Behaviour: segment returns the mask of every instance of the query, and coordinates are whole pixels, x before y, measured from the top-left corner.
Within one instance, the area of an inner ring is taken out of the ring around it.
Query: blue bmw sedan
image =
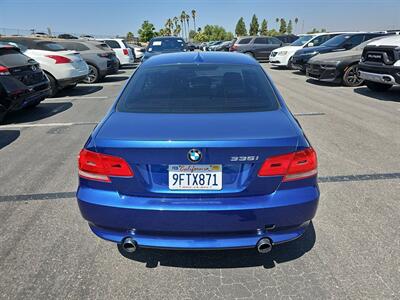
[[[269,252],[273,246],[300,237],[305,231],[316,213],[319,197],[317,178],[317,158],[315,152],[268,75],[254,59],[242,54],[189,52],[158,55],[144,62],[131,77],[107,114],[91,135],[79,155],[79,185],[77,196],[80,211],[94,233],[101,238],[117,243],[128,253],[140,248],[197,249],[255,248],[261,253]]]

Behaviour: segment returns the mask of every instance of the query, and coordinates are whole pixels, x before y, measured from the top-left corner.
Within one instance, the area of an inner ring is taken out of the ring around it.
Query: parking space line
[[[30,123],[22,124],[16,124],[0,125],[0,129],[17,128],[22,128],[41,127],[63,127],[81,125],[96,125],[99,123],[97,122],[69,122],[65,123],[38,123],[34,124]]]
[[[351,175],[333,176],[319,177],[319,183],[328,183],[343,182],[366,181],[386,180],[395,179],[400,179],[400,172],[398,173],[391,173],[371,174]],[[32,201],[37,200],[58,200],[62,199],[75,198],[76,192],[54,192],[52,193],[23,194],[17,195],[10,195],[0,196],[0,203],[5,202]]]
[[[58,100],[66,101],[65,100],[83,99],[107,99],[110,97],[106,96],[69,96],[65,97],[53,98],[47,99],[51,101]],[[46,101],[47,104],[50,101]]]
[[[300,113],[295,113],[292,115],[297,116],[322,116],[327,114],[320,112],[302,112]]]

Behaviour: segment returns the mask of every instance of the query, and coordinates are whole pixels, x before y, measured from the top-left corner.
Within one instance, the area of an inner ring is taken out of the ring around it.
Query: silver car
[[[106,75],[113,74],[117,72],[119,67],[118,60],[113,50],[106,44],[101,42],[89,40],[58,40],[57,42],[65,47],[66,49],[78,51],[89,67],[89,73],[87,77],[84,81],[86,83],[95,83],[103,79]]]

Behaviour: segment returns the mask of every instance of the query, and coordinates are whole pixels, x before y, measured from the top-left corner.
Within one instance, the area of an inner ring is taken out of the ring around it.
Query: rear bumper
[[[57,81],[59,87],[62,88],[67,87],[67,86],[76,84],[84,80],[87,76],[87,74],[85,75],[80,75],[80,76],[63,79]]]
[[[310,221],[316,213],[319,197],[319,190],[317,185],[287,190],[280,190],[270,195],[265,196],[245,197],[232,198],[233,205],[222,205],[218,198],[201,199],[185,198],[174,199],[134,197],[121,196],[117,193],[112,191],[101,191],[88,188],[79,188],[77,195],[79,207],[83,217],[89,222],[90,227],[95,234],[104,239],[118,243],[127,237],[132,237],[140,247],[146,247],[180,249],[211,249],[244,248],[254,247],[260,239],[266,237],[270,238],[273,244],[283,243],[300,237],[305,231]]]

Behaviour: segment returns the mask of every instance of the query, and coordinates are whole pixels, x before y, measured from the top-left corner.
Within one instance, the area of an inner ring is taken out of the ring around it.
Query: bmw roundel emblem
[[[200,150],[195,149],[191,149],[191,151],[190,149],[187,156],[188,158],[188,160],[194,163],[196,163],[200,161],[202,157],[202,154]]]

